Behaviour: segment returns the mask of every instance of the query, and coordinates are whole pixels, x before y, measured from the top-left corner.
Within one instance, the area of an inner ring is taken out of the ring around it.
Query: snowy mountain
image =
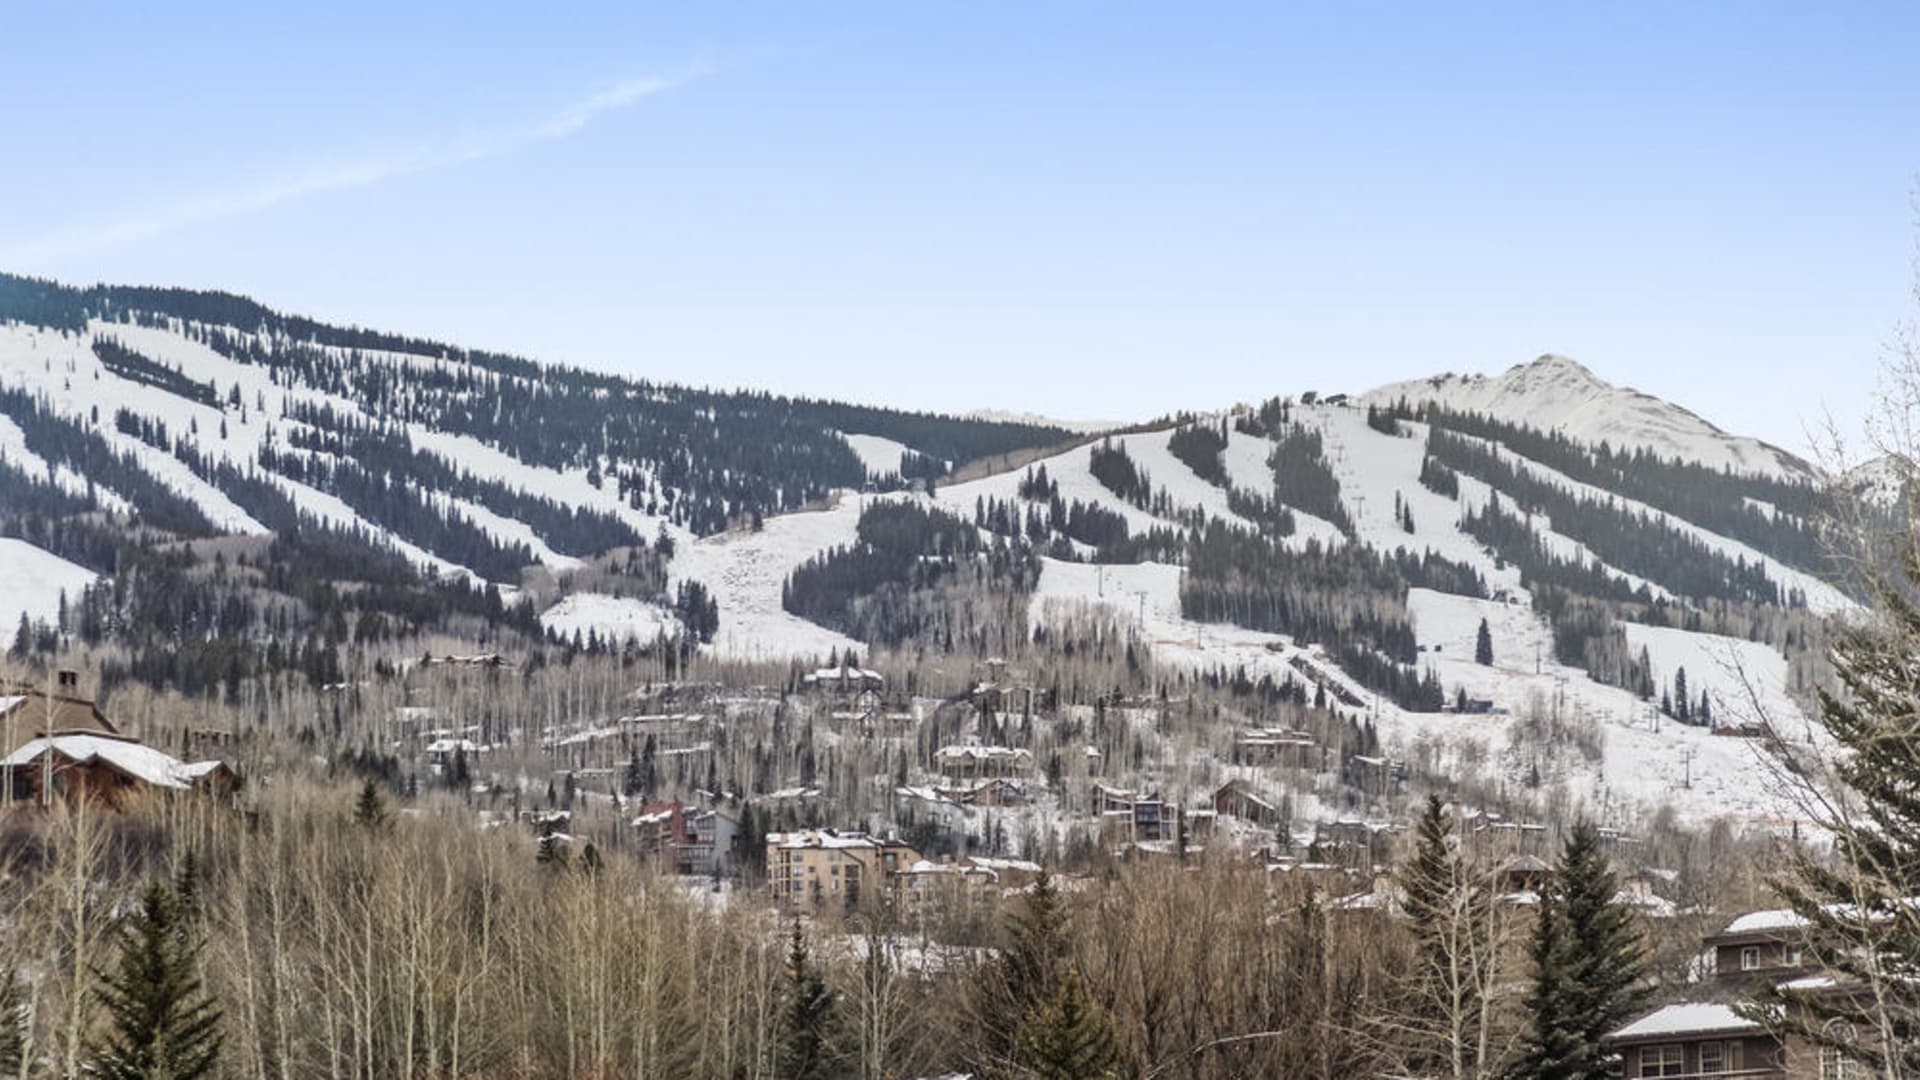
[[[1334,403],[1281,400],[1103,438],[1018,412],[945,417],[837,403],[691,390],[304,320],[225,294],[61,286],[0,275],[0,615],[125,648],[138,676],[183,687],[246,665],[298,664],[320,681],[341,642],[395,640],[426,632],[639,648],[681,636],[715,659],[813,661],[840,650],[931,649],[991,655],[1033,630],[1099,618],[1133,635],[1169,670],[1265,678],[1350,719],[1364,714],[1390,756],[1493,771],[1507,783],[1557,786],[1592,805],[1766,818],[1780,811],[1762,741],[1723,734],[1753,723],[1807,738],[1800,700],[1818,677],[1819,620],[1854,604],[1825,567],[1814,524],[1823,494],[1804,462],[1550,356],[1492,378],[1446,376],[1400,383]],[[282,637],[289,611],[313,615],[303,648],[265,652],[266,626]],[[982,475],[961,466],[1012,457],[1022,466]],[[1485,624],[1492,656],[1474,655]]]
[[[1573,359],[1547,354],[1495,376],[1449,374],[1386,385],[1359,396],[1360,403],[1386,406],[1401,400],[1436,403],[1458,412],[1477,412],[1514,422],[1558,431],[1585,443],[1611,442],[1615,447],[1641,447],[1663,457],[1676,457],[1711,467],[1788,479],[1811,478],[1813,467],[1793,455],[1755,439],[1728,434],[1685,408],[1632,389],[1610,384]]]

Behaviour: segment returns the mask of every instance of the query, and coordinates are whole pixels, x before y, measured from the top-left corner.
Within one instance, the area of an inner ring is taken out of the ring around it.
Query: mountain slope
[[[0,276],[0,570],[55,587],[13,590],[30,620],[55,620],[66,589],[68,634],[127,649],[132,676],[183,689],[283,666],[336,682],[339,650],[439,634],[560,639],[593,649],[653,649],[673,637],[723,660],[811,660],[860,648],[993,655],[1030,632],[1097,615],[1132,634],[1167,670],[1268,680],[1351,722],[1364,713],[1387,754],[1494,770],[1501,784],[1559,787],[1592,805],[1775,814],[1750,743],[1714,735],[1698,718],[1805,729],[1796,700],[1819,676],[1820,617],[1853,604],[1830,582],[1813,541],[1822,495],[1806,467],[1763,443],[1728,435],[1678,407],[1608,385],[1572,362],[1548,357],[1494,379],[1441,378],[1389,386],[1340,403],[1282,401],[1081,442],[1060,427],[674,387],[303,320],[220,294],[60,286]],[[950,483],[949,469],[1017,452],[1030,466]],[[1484,618],[1496,644],[1493,664],[1476,663],[1469,645]],[[1731,671],[1752,673],[1765,691],[1751,699]]]

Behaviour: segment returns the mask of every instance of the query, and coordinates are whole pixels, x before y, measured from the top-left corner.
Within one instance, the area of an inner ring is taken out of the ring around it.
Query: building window
[[[1685,1060],[1684,1047],[1677,1045],[1643,1047],[1640,1052],[1638,1077],[1668,1077],[1685,1075]]]
[[[1803,960],[1803,954],[1802,949],[1798,946],[1788,946],[1785,952],[1785,964],[1790,967],[1797,967],[1801,965]]]
[[[1720,1073],[1729,1070],[1725,1043],[1710,1042],[1701,1044],[1699,1048],[1699,1063],[1698,1072],[1704,1074]]]
[[[1740,970],[1745,971],[1751,971],[1760,968],[1760,949],[1755,946],[1749,946],[1741,949],[1740,956]]]
[[[1819,1053],[1819,1080],[1862,1080],[1863,1072],[1856,1062],[1844,1056],[1839,1047],[1851,1045],[1854,1041],[1854,1031],[1851,1025],[1841,1020],[1832,1020],[1823,1028],[1823,1036],[1835,1045],[1822,1046]]]

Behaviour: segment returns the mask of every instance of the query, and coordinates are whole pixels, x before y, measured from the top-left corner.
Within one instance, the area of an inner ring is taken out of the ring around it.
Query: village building
[[[1620,1054],[1626,1078],[1739,1076],[1751,1080],[1859,1080],[1866,1075],[1860,1065],[1842,1059],[1837,1053],[1779,1033],[1742,1006],[1764,985],[1827,994],[1847,992],[1811,968],[1805,946],[1806,922],[1789,909],[1742,914],[1703,942],[1711,962],[1703,991],[1697,1000],[1665,1005],[1606,1035],[1605,1044]]]
[[[1174,840],[1177,832],[1177,813],[1156,794],[1144,794],[1096,783],[1091,786],[1091,811],[1104,841],[1138,843]]]
[[[691,806],[679,801],[648,803],[633,821],[638,849],[679,874],[708,876],[727,873],[738,824],[735,819],[718,811]]]
[[[891,836],[879,838],[857,831],[821,829],[766,834],[766,862],[769,887],[775,901],[788,907],[856,907],[870,903],[890,902],[900,885],[898,875],[922,859],[919,851]]]
[[[0,686],[0,731],[8,751],[0,761],[0,803],[11,806],[83,801],[115,807],[148,793],[198,792],[227,797],[239,788],[239,776],[221,760],[186,762],[120,731],[80,689],[76,672],[58,671],[50,688],[30,685]]]
[[[1033,764],[1031,751],[1022,748],[976,745],[948,745],[935,750],[934,766],[942,775],[955,782],[993,777],[1009,777],[1031,772]]]
[[[52,688],[30,684],[0,685],[0,744],[9,755],[27,741],[51,732],[66,734],[91,733],[113,735],[119,731],[99,710],[93,700],[81,694],[77,672],[61,671],[56,674]]]
[[[1219,815],[1238,818],[1265,827],[1274,827],[1282,823],[1286,817],[1277,800],[1257,793],[1249,782],[1241,779],[1228,780],[1213,796],[1213,810]]]
[[[1241,764],[1267,764],[1298,768],[1319,768],[1323,766],[1327,752],[1309,732],[1287,728],[1257,728],[1243,732],[1235,739],[1234,758]]]
[[[810,690],[838,693],[856,693],[867,690],[879,691],[884,690],[886,681],[880,673],[848,664],[837,667],[826,667],[805,673],[802,677],[803,686]]]
[[[1026,889],[1043,870],[1038,863],[1022,860],[976,856],[958,858],[944,856],[937,861],[921,859],[910,866],[901,874],[901,893],[908,915],[924,917],[938,911],[967,911],[984,904],[996,903],[1005,893]]]

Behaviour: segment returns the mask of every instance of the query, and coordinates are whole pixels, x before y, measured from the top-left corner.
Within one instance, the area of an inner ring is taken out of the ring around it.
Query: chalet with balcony
[[[1784,1038],[1741,1003],[1751,1001],[1762,984],[1813,994],[1847,993],[1829,978],[1810,969],[1810,957],[1803,947],[1807,923],[1791,911],[1775,910],[1743,914],[1703,941],[1712,963],[1702,1000],[1665,1005],[1605,1036],[1605,1043],[1620,1054],[1624,1078],[1661,1077],[1707,1080],[1733,1076],[1750,1080],[1865,1080],[1864,1068],[1831,1050],[1810,1045],[1797,1038]]]

